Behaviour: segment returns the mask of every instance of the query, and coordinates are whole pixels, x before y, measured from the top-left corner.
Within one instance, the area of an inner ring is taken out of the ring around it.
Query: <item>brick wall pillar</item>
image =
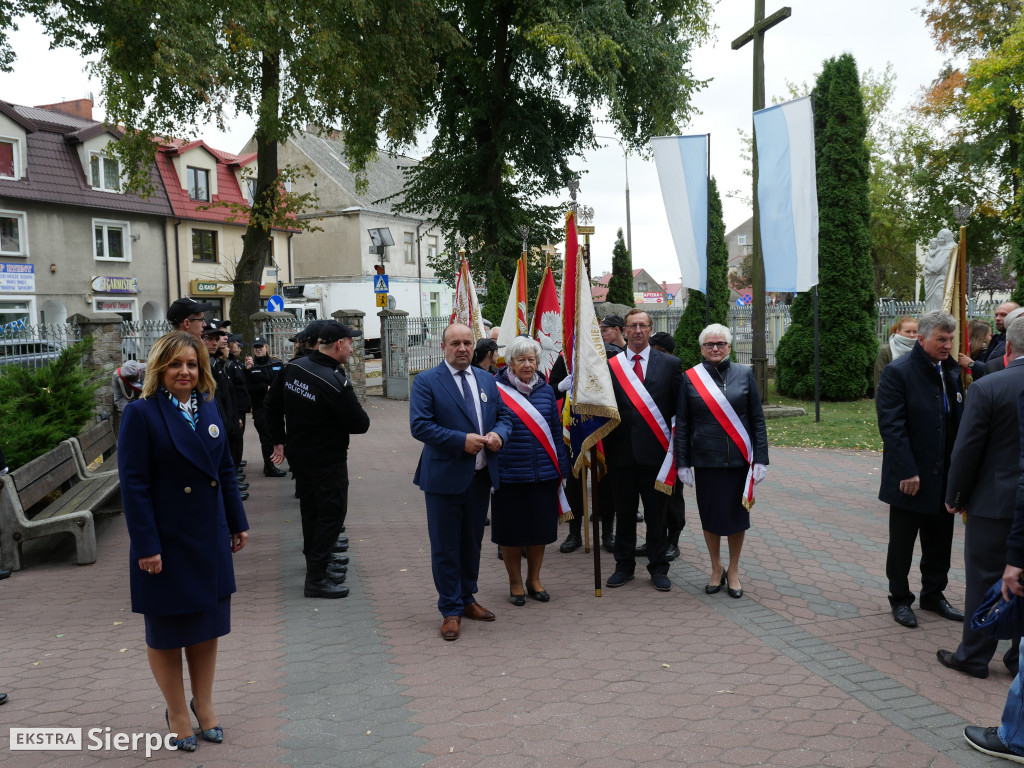
[[[353,352],[345,368],[349,379],[355,389],[358,398],[361,403],[366,403],[365,337],[361,335],[353,339]],[[340,309],[331,314],[332,318],[355,330],[365,333],[365,312],[354,309]]]
[[[83,359],[83,368],[95,371],[101,384],[96,393],[96,401],[95,410],[97,421],[112,418],[114,413],[113,390],[111,382],[114,370],[122,364],[121,316],[112,313],[76,314],[69,317],[67,322],[77,324],[82,338],[93,338],[92,350]]]

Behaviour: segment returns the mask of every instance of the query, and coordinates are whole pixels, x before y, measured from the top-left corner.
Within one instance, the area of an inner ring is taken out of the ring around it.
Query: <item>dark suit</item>
[[[942,363],[943,379],[919,342],[910,352],[893,361],[883,370],[876,396],[878,424],[884,447],[879,499],[890,505],[890,538],[886,565],[891,605],[911,605],[914,600],[908,580],[916,537],[920,534],[922,554],[920,565],[922,576],[921,604],[926,606],[944,598],[942,592],[947,585],[954,521],[945,509],[944,502],[949,459],[957,433],[963,406],[963,391],[957,362],[951,357]],[[913,497],[900,491],[900,481],[920,476],[920,489]]]
[[[604,439],[605,454],[614,493],[616,516],[616,536],[615,547],[616,571],[632,575],[635,569],[636,518],[639,502],[643,501],[647,535],[648,571],[653,575],[668,573],[669,564],[665,559],[668,542],[666,534],[666,511],[668,496],[655,488],[657,473],[666,455],[666,451],[612,373],[612,381],[621,423]],[[682,374],[681,360],[651,348],[643,383],[667,425],[675,414]],[[628,348],[620,357],[624,366],[632,367],[634,353]]]
[[[464,451],[467,434],[486,434],[493,431],[505,442],[511,433],[512,416],[502,401],[492,376],[471,366],[467,371],[475,380],[481,408],[481,425],[465,403],[464,395],[445,362],[417,375],[413,381],[410,397],[410,425],[412,436],[424,444],[413,482],[425,493],[433,576],[438,595],[438,607],[443,616],[461,616],[466,606],[475,602],[481,545],[491,488],[500,486],[495,455],[487,451],[487,466],[477,472],[475,456]]]
[[[125,517],[130,537],[130,581],[133,612],[162,615],[213,610],[220,599],[236,591],[229,536],[248,529],[225,431],[215,402],[200,401],[195,431],[161,392],[151,397],[130,403],[123,413],[119,438],[118,467]],[[147,574],[137,566],[138,559],[158,554],[162,555],[162,572],[158,575]]]
[[[1005,370],[987,376],[969,388],[961,424],[953,450],[947,482],[946,503],[958,508],[966,507],[965,565],[966,579],[965,614],[969,618],[980,604],[988,588],[1001,578],[1007,558],[1006,541],[1010,534],[1014,512],[1015,491],[1019,475],[1020,437],[1018,419],[1014,418],[1018,399],[1024,388],[1024,358],[1013,361]],[[986,671],[997,645],[997,641],[971,629],[968,621],[964,623],[962,639],[953,659],[974,672]],[[1003,657],[1012,669],[1017,665],[1019,641],[1015,641]]]

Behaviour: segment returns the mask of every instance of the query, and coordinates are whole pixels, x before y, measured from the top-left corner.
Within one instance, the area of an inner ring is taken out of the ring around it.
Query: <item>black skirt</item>
[[[491,498],[491,541],[502,546],[525,546],[550,544],[556,540],[559,510],[558,495],[559,480],[525,483],[503,483]]]
[[[747,473],[747,467],[711,468],[694,467],[695,492],[702,528],[709,533],[721,536],[727,536],[747,530],[750,526],[749,511],[742,505],[742,496]]]

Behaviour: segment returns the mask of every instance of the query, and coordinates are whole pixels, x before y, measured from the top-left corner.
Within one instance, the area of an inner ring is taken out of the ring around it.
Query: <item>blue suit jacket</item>
[[[133,612],[155,614],[176,614],[213,609],[219,599],[235,592],[230,535],[248,529],[224,428],[215,401],[200,401],[197,427],[194,431],[163,394],[130,403],[125,409],[119,433],[118,464],[122,498],[130,539],[130,580]],[[162,556],[162,573],[154,575],[147,574],[138,567],[137,559],[158,554]]]
[[[475,471],[475,457],[465,452],[466,435],[477,432],[475,413],[471,413],[460,390],[444,362],[434,368],[418,374],[413,381],[410,398],[410,425],[412,436],[424,444],[413,482],[426,493],[461,494],[468,488]],[[499,435],[504,443],[508,441],[513,418],[501,399],[491,374],[470,366],[481,395],[481,412],[484,435],[492,431]],[[487,466],[493,488],[499,487],[498,463],[493,453],[487,451]]]

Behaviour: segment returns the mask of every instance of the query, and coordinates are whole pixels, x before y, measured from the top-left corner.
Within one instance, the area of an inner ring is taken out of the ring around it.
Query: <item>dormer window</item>
[[[187,169],[187,176],[188,192],[190,199],[198,201],[210,201],[209,170],[189,166]]]
[[[18,143],[13,139],[0,138],[0,178],[11,179],[16,179],[19,177],[18,172]]]
[[[120,191],[120,175],[119,164],[117,160],[98,153],[90,153],[91,186],[95,189],[114,192]]]

